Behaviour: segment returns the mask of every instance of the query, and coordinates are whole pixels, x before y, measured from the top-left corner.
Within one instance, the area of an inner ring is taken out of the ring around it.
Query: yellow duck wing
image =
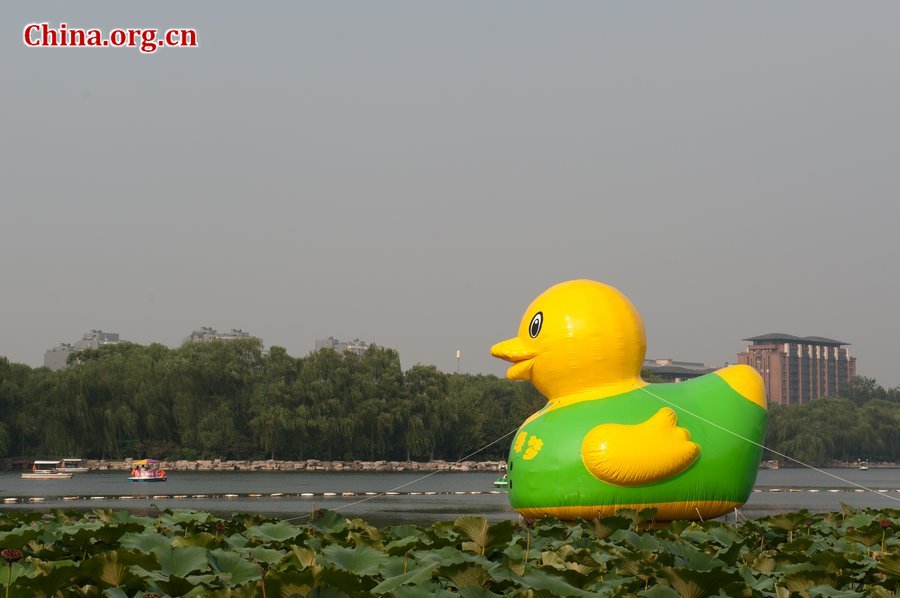
[[[671,408],[664,407],[646,421],[636,425],[616,424],[602,424],[589,431],[583,441],[581,451],[584,465],[593,476],[602,481],[619,486],[639,486],[664,480],[677,474],[689,467],[699,456],[701,447],[690,441],[690,432],[677,426],[677,416]]]

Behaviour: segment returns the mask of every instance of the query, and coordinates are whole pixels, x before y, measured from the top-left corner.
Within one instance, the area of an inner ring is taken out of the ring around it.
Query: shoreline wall
[[[315,459],[295,461],[271,460],[216,460],[161,460],[162,468],[169,471],[281,471],[362,472],[420,472],[451,471],[466,472],[475,471],[498,472],[506,461],[465,461],[457,463],[438,460],[427,462],[399,461],[324,461]],[[85,459],[81,464],[93,471],[131,471],[133,459],[117,460],[101,460]],[[31,460],[19,459],[5,459],[0,465],[1,470],[21,470],[30,469]]]

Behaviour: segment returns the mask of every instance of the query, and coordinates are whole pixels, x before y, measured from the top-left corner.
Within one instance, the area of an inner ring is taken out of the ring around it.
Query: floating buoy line
[[[54,501],[74,502],[79,501],[122,500],[194,500],[225,499],[229,500],[247,498],[253,499],[274,498],[299,498],[303,499],[314,498],[350,498],[364,496],[372,498],[379,496],[419,496],[450,495],[489,495],[506,494],[503,490],[486,490],[484,491],[416,491],[402,492],[398,491],[378,492],[355,492],[351,491],[335,492],[322,492],[284,493],[280,492],[265,494],[255,492],[247,493],[182,494],[167,495],[161,494],[149,495],[125,495],[57,496],[29,496],[7,497],[2,498],[3,504],[39,503]]]
[[[484,491],[389,491],[385,492],[361,491],[284,493],[280,492],[264,494],[256,492],[244,493],[182,494],[166,495],[162,494],[148,495],[35,496],[3,497],[1,503],[8,504],[39,503],[57,501],[69,502],[111,500],[127,500],[131,501],[148,500],[196,500],[223,499],[228,500],[247,499],[298,498],[304,499],[321,498],[336,499],[366,496],[371,499],[380,496],[404,496],[411,497],[445,495],[457,496],[462,495],[491,495],[506,494],[504,490],[486,490]],[[752,493],[817,493],[821,492],[836,493],[863,493],[867,490],[852,487],[836,488],[824,488],[802,487],[796,488],[763,487],[754,489]],[[895,489],[873,489],[877,494],[900,493],[900,488]]]

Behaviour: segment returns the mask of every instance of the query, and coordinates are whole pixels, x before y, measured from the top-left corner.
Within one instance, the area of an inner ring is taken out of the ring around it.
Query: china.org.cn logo
[[[23,29],[23,42],[27,47],[42,48],[85,48],[134,47],[146,54],[153,53],[163,47],[186,48],[199,47],[196,28],[174,28],[161,31],[156,28],[114,28],[106,32],[98,28],[79,28],[69,27],[67,23],[60,23],[55,29],[47,22],[42,23],[29,23]]]

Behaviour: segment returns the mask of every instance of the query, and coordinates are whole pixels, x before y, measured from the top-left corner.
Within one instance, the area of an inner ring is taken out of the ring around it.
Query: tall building
[[[332,337],[325,339],[317,339],[315,342],[315,350],[318,351],[322,349],[331,349],[340,353],[349,352],[359,355],[363,355],[370,345],[367,343],[358,339],[351,341],[341,341]]]
[[[64,369],[67,365],[68,356],[72,353],[80,350],[91,349],[97,349],[103,346],[119,344],[126,341],[121,341],[118,333],[110,333],[99,330],[91,330],[83,335],[82,339],[72,344],[66,343],[62,343],[46,351],[44,357],[44,366],[54,370]]]
[[[856,373],[856,359],[850,355],[847,342],[821,337],[799,337],[778,332],[742,339],[752,343],[745,351],[738,354],[738,363],[750,365],[763,376],[769,404],[799,405],[824,396],[836,396],[840,390]]]

